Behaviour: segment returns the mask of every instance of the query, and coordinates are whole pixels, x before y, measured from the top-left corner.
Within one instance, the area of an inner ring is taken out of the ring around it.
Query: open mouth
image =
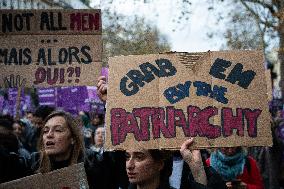
[[[129,178],[135,178],[135,175],[137,174],[130,172],[127,173],[127,174]]]
[[[45,145],[48,149],[48,147],[52,147],[56,144],[55,143],[51,141],[47,141],[45,144]]]

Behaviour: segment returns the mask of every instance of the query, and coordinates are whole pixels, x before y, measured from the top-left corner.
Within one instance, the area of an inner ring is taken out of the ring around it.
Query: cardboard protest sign
[[[0,13],[0,25],[2,30],[0,33],[1,44],[0,51],[0,87],[21,87],[40,86],[44,87],[65,86],[90,85],[94,85],[94,78],[99,77],[102,64],[102,47],[100,10],[42,10],[38,11],[34,10],[6,10]]]
[[[265,76],[267,81],[267,89],[268,101],[272,101],[273,100],[272,83],[270,70],[266,70],[265,72]]]
[[[107,132],[106,149],[127,149],[131,147],[142,147],[148,149],[178,149],[184,140],[189,137],[195,137],[194,147],[202,148],[211,147],[250,146],[268,146],[272,145],[270,126],[270,117],[268,109],[267,83],[265,77],[265,72],[263,64],[264,60],[263,54],[259,51],[222,51],[218,52],[196,53],[175,53],[114,57],[109,59],[109,76],[107,112],[106,118]]]
[[[48,173],[44,174],[37,174],[19,179],[9,182],[1,184],[0,185],[0,189],[24,189],[22,188],[37,189],[39,188],[44,189],[79,189],[77,188],[84,189],[89,189],[85,171],[84,169],[84,165],[85,164],[82,163],[71,166]]]
[[[65,10],[61,9],[39,10],[12,10],[1,10],[0,17],[0,35],[36,35],[34,34],[47,35],[69,34],[73,35],[75,34],[88,35],[92,35],[94,34],[101,35],[102,31],[101,12],[99,9],[93,9]]]

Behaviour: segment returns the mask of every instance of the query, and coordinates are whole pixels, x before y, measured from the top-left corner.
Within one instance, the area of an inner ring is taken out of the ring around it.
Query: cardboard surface
[[[272,92],[273,94],[272,90],[273,91],[272,87],[272,83],[270,70],[265,70],[265,74],[267,82],[267,89],[268,101],[272,101],[273,100],[273,96]]]
[[[63,34],[74,35],[82,34],[87,35],[87,34],[94,35],[101,35],[102,31],[101,13],[99,9],[83,9],[73,10],[52,9],[50,10],[1,10],[0,15],[0,35],[16,35],[37,34],[44,35],[42,34],[53,35]]]
[[[89,189],[88,185],[85,171],[83,162],[82,163],[71,166],[48,173],[44,174],[37,174],[19,179],[9,182],[1,184],[0,185],[0,189],[24,189],[22,188],[36,189],[79,189],[77,188],[84,189]]]
[[[0,48],[0,64],[1,68],[0,73],[0,86],[4,87],[35,86],[65,86],[88,85],[94,85],[94,78],[97,78],[100,74],[101,66],[102,46],[101,35],[76,35],[72,36],[66,35],[16,35],[14,36],[10,36],[0,37],[3,45]]]
[[[94,80],[99,76],[102,65],[102,33],[101,14],[100,10],[95,10],[91,9],[85,10],[56,10],[1,10],[0,17],[0,38],[1,42],[0,51],[0,88],[27,87],[35,86],[36,87],[72,86],[85,85],[94,85]]]
[[[184,140],[189,137],[195,137],[194,147],[200,148],[215,147],[246,146],[271,146],[270,115],[268,111],[267,83],[265,78],[264,59],[261,51],[221,51],[219,52],[193,53],[175,53],[114,57],[109,59],[109,81],[106,123],[107,127],[106,148],[111,149],[145,148],[150,149],[179,149]]]

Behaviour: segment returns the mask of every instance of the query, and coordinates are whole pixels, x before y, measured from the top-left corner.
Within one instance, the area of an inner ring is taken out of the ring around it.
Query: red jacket
[[[236,178],[239,179],[246,184],[247,184],[247,189],[264,189],[264,186],[262,177],[258,168],[257,165],[256,161],[251,157],[249,155],[248,159],[250,164],[250,170],[249,172],[245,164],[243,174],[240,175]],[[210,166],[210,159],[209,157],[206,161],[207,166]]]

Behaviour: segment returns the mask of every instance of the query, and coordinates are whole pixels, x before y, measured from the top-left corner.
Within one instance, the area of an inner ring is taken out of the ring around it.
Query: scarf
[[[230,181],[237,178],[237,176],[241,175],[243,173],[244,167],[246,160],[246,154],[243,150],[239,152],[233,156],[227,156],[223,154],[218,150],[214,152],[213,152],[210,157],[210,163],[211,167],[219,173],[225,181]]]

